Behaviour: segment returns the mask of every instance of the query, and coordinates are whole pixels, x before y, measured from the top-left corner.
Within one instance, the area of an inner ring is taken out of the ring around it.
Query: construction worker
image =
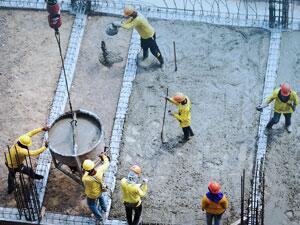
[[[191,123],[191,102],[188,97],[181,93],[176,93],[172,98],[166,97],[167,100],[172,103],[178,106],[178,113],[172,113],[170,110],[169,113],[170,115],[175,117],[179,122],[184,134],[183,140],[179,141],[182,143],[183,143],[189,140],[190,136],[194,136],[194,134],[190,125]]]
[[[96,218],[97,222],[101,223],[105,218],[107,207],[103,196],[103,192],[107,191],[107,188],[103,181],[103,175],[108,168],[109,166],[109,159],[106,155],[102,154],[101,153],[100,158],[103,162],[103,164],[97,169],[95,169],[95,164],[92,160],[88,159],[84,160],[82,167],[85,172],[82,178],[82,181],[84,185],[85,191],[85,193],[87,197],[87,203],[90,209]],[[99,201],[99,207],[97,206]]]
[[[213,181],[209,183],[208,188],[209,191],[203,196],[202,201],[202,211],[206,211],[206,213],[207,225],[212,225],[214,220],[214,225],[220,225],[220,223],[222,215],[228,207],[228,201],[225,195],[221,192],[221,188],[219,184],[216,182],[214,182]]]
[[[148,180],[144,178],[142,184],[139,184],[139,178],[141,175],[141,169],[139,166],[135,165],[131,167],[128,175],[127,178],[123,178],[121,181],[121,188],[123,196],[123,201],[125,208],[128,225],[137,225],[140,223],[140,219],[142,211],[142,203],[141,198],[145,196],[147,192],[148,186]],[[134,212],[134,219],[133,216],[133,210]]]
[[[20,136],[15,142],[16,142],[5,155],[6,161],[5,163],[9,171],[8,176],[8,194],[10,194],[14,191],[15,187],[15,178],[16,172],[20,172],[21,173],[26,174],[32,178],[33,179],[39,179],[37,180],[43,179],[43,176],[35,173],[32,168],[25,165],[24,164],[25,158],[28,156],[37,156],[41,153],[46,150],[48,146],[48,142],[46,141],[44,146],[36,150],[29,150],[29,148],[32,144],[32,142],[31,137],[43,131],[48,131],[49,127],[44,127],[42,128],[38,128]]]
[[[126,21],[122,22],[118,21],[113,23],[113,25],[117,27],[121,27],[125,29],[128,29],[135,28],[139,34],[141,38],[141,47],[143,50],[143,60],[144,60],[149,57],[148,56],[149,52],[148,53],[149,47],[151,52],[156,58],[157,58],[160,63],[161,67],[163,66],[164,62],[164,60],[158,46],[156,42],[156,34],[154,28],[150,25],[148,21],[141,13],[134,10],[133,8],[129,7],[125,7],[124,10],[124,16],[129,18]]]
[[[296,93],[291,87],[288,83],[283,83],[280,87],[275,89],[272,94],[273,95],[269,96],[264,104],[257,106],[257,110],[262,111],[262,109],[266,107],[274,100],[275,100],[274,110],[274,114],[270,121],[268,123],[266,127],[266,133],[268,134],[269,130],[272,129],[273,125],[278,123],[282,114],[284,115],[285,119],[285,127],[288,133],[291,133],[292,129],[291,128],[291,118],[292,114],[295,110],[297,105],[299,104],[299,100],[297,95]]]

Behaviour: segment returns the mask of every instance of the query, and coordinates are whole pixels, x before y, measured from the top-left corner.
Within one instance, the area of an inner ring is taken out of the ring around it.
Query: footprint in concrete
[[[294,211],[292,210],[287,210],[286,212],[285,210],[285,215],[291,220],[295,219],[294,218]]]

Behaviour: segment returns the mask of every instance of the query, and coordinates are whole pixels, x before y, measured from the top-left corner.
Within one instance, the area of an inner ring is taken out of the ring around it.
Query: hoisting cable
[[[64,75],[67,92],[69,103],[70,110],[72,115],[72,119],[71,123],[72,127],[73,146],[73,150],[75,155],[77,154],[77,148],[78,146],[76,142],[76,136],[77,128],[76,130],[77,122],[77,118],[76,114],[73,110],[72,104],[71,101],[69,89],[66,73],[64,64],[64,60],[62,54],[60,37],[60,33],[58,29],[55,29],[55,37],[59,48],[60,56],[62,64],[63,72]]]
[[[74,112],[73,114],[73,109],[71,101],[69,89],[68,82],[65,69],[64,62],[64,61],[61,48],[60,33],[58,29],[56,30],[55,31],[55,36],[59,49],[60,56],[62,64],[63,72],[65,80],[65,81],[67,92],[69,103],[70,110],[73,116]]]
[[[73,136],[73,147],[74,155],[77,155],[77,147],[76,138],[77,128],[76,130],[77,124],[77,118],[76,113],[74,113],[71,101],[69,87],[64,64],[64,59],[62,54],[61,43],[59,28],[62,24],[60,12],[60,6],[57,0],[47,0],[47,10],[49,14],[48,16],[48,20],[49,26],[55,30],[55,36],[59,49],[60,56],[62,64],[62,66],[65,82],[68,98],[70,110],[72,115],[72,119],[71,123]]]

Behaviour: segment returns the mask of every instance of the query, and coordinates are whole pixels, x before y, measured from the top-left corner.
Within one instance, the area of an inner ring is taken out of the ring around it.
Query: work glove
[[[261,105],[257,105],[259,106],[256,106],[256,110],[262,112],[263,111],[263,107]]]
[[[47,139],[45,142],[45,146],[47,149],[49,145],[49,141]]]
[[[46,127],[43,127],[43,131],[49,131],[49,127],[48,126],[44,126]]]
[[[148,180],[149,181],[147,178],[143,178],[143,180],[142,180],[144,184],[148,184]]]
[[[121,21],[115,21],[111,24],[115,27],[121,27],[122,23]]]
[[[102,152],[99,156],[99,158],[102,160],[100,161],[104,161],[105,154],[103,153]]]
[[[294,111],[296,110],[296,106],[294,102],[292,105],[293,112]]]

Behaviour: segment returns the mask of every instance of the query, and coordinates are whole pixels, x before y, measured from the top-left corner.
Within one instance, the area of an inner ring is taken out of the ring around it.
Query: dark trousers
[[[267,128],[271,129],[269,128],[272,128],[273,125],[278,123],[280,119],[281,115],[281,113],[274,112],[274,114],[271,120],[268,122],[267,127]],[[285,118],[285,125],[287,126],[291,125],[291,115],[293,114],[289,113],[283,113],[283,114]]]
[[[141,38],[141,47],[143,50],[143,59],[147,58],[148,57],[148,53],[149,47],[151,52],[161,63],[162,57],[162,56],[158,46],[156,42],[156,34],[154,34],[154,36],[150,38],[146,39]]]
[[[182,128],[184,135],[184,139],[189,139],[190,136],[194,136],[194,134],[190,126]]]
[[[34,179],[36,176],[36,175],[32,168],[25,166],[26,165],[21,165],[20,167],[12,169],[13,168],[8,168],[9,171],[8,176],[8,193],[12,193],[14,191],[15,187],[15,176],[17,172],[19,172],[27,175]]]
[[[212,214],[206,213],[207,225],[212,225],[214,220],[214,225],[220,225],[222,214],[218,215],[214,215]]]
[[[128,225],[137,225],[139,224],[140,216],[141,218],[142,208],[142,203],[140,206],[136,207],[130,207],[126,206],[126,205],[125,203],[126,216]],[[133,216],[133,210],[134,212],[134,219]]]

